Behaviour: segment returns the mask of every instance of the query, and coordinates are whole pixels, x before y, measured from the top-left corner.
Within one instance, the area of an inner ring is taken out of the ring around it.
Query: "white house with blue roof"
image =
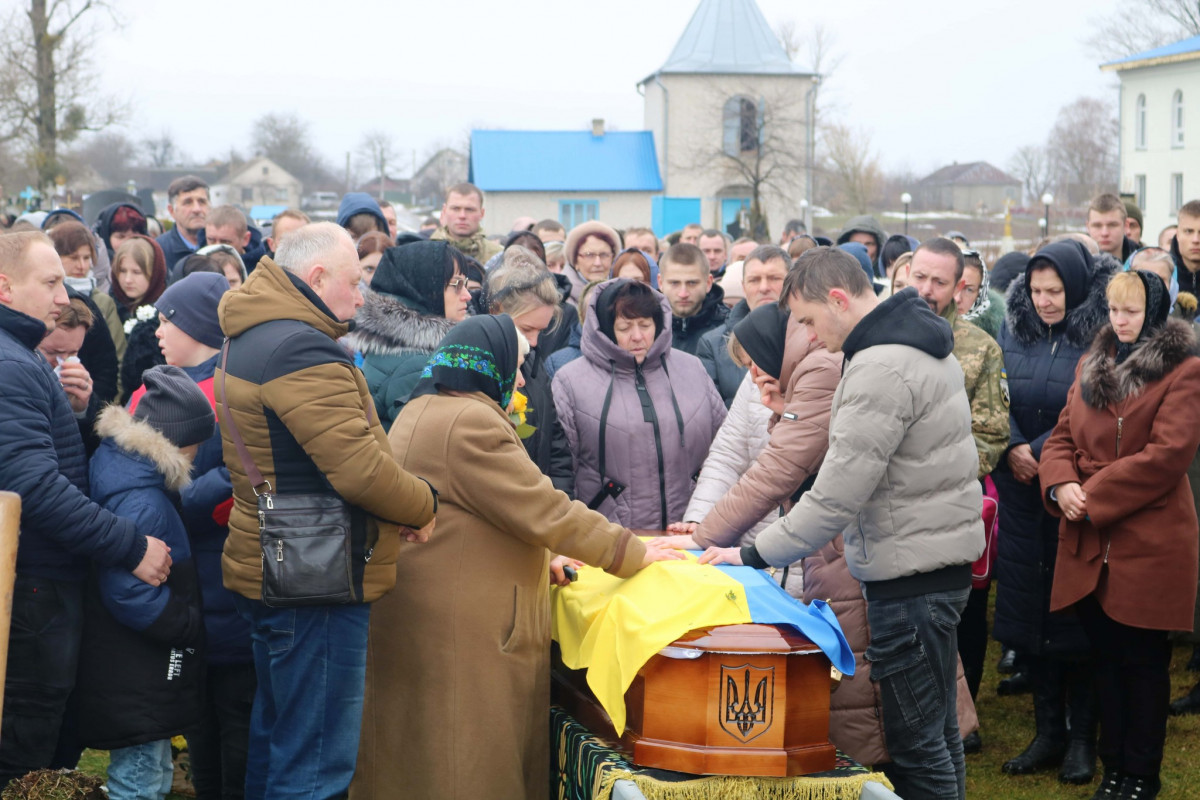
[[[1144,242],[1153,243],[1161,229],[1176,222],[1176,213],[1181,205],[1200,196],[1200,35],[1103,64],[1100,69],[1116,73],[1120,81],[1120,184],[1122,192],[1133,194],[1144,215]]]
[[[647,225],[651,219],[653,198],[663,192],[653,136],[647,131],[606,131],[603,120],[596,119],[591,131],[543,131],[475,130],[471,132],[469,180],[485,192],[487,211],[495,226],[503,226],[519,216],[557,219],[568,229],[582,222],[598,219],[619,228]]]
[[[724,230],[745,217],[757,185],[773,239],[789,218],[801,216],[800,201],[804,198],[808,91],[814,86],[813,76],[792,64],[754,0],[702,0],[666,61],[637,86],[644,97],[645,131],[606,132],[602,120],[595,120],[591,131],[524,131],[474,130],[471,135],[470,180],[486,192],[488,215],[497,229],[519,216],[554,217],[567,227],[596,218],[619,228],[650,225],[660,236],[694,222]]]

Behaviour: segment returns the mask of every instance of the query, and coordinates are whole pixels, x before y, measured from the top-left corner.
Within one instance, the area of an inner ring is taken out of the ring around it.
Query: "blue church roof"
[[[534,131],[474,130],[471,134],[469,180],[485,191],[662,191],[662,185],[652,133],[648,131],[608,132],[596,137],[591,131]]]
[[[1119,70],[1124,66],[1133,66],[1136,62],[1153,61],[1186,60],[1180,57],[1196,54],[1200,57],[1200,36],[1193,37],[1102,64],[1102,68]]]
[[[808,74],[791,62],[754,0],[702,0],[667,60],[657,73],[771,74]]]

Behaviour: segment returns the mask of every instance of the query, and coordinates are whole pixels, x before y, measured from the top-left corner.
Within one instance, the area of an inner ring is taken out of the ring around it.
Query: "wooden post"
[[[3,699],[7,662],[10,625],[13,605],[13,595],[16,571],[16,561],[21,513],[21,500],[19,495],[9,492],[0,492],[0,713],[2,713]]]

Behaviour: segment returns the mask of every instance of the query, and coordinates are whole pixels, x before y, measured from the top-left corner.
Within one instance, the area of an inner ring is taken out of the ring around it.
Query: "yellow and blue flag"
[[[691,630],[713,626],[752,623],[793,626],[823,651],[837,669],[848,676],[854,673],[854,656],[832,610],[821,600],[806,605],[790,596],[764,572],[745,566],[701,565],[696,559],[699,551],[691,551],[687,560],[656,562],[629,579],[617,578],[592,567],[580,569],[579,580],[565,587],[552,587],[553,638],[558,641],[565,665],[573,669],[587,669],[587,683],[613,722],[618,736],[624,732],[626,720],[624,695],[640,668],[655,654]]]

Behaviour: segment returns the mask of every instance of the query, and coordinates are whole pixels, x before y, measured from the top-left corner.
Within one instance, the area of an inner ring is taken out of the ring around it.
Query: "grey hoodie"
[[[577,498],[587,504],[599,495],[604,477],[625,487],[616,498],[606,497],[595,508],[611,520],[627,527],[657,530],[682,519],[711,442],[727,413],[723,402],[697,357],[672,348],[671,314],[667,298],[655,292],[662,306],[664,326],[639,367],[634,358],[600,330],[597,304],[617,278],[600,285],[587,296],[588,309],[581,339],[582,356],[557,370],[553,382],[554,403],[573,455]],[[636,384],[640,374],[652,403],[654,422],[647,421]],[[600,475],[600,432],[604,429],[605,476]]]
[[[789,513],[760,534],[753,546],[761,560],[779,567],[813,554],[841,532],[845,539],[845,556],[851,575],[865,584],[867,597],[896,597],[970,586],[970,564],[981,555],[984,545],[978,463],[962,370],[952,355],[953,341],[950,326],[931,312],[911,287],[884,301],[857,324],[844,343],[845,367],[833,399],[828,452],[814,486]]]

